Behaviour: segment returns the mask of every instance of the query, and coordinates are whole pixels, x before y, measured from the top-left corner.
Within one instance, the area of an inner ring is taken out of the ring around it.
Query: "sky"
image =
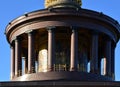
[[[44,9],[44,0],[1,0],[0,5],[0,81],[9,81],[10,79],[10,46],[7,41],[6,38],[5,33],[4,35],[5,29],[6,27],[9,22],[18,17],[26,13],[31,12],[37,10]],[[120,9],[119,11],[120,5],[120,0],[82,0],[82,8],[93,10],[99,12],[101,12],[113,18],[119,22],[120,24]],[[116,46],[115,53],[115,75],[116,81],[120,81],[120,40]]]

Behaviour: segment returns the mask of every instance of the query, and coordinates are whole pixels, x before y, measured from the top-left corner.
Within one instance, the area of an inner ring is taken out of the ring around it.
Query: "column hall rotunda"
[[[45,0],[45,9],[34,11],[23,15],[10,22],[6,28],[5,34],[10,45],[11,49],[11,81],[62,81],[114,81],[115,77],[115,50],[116,45],[119,40],[120,36],[120,26],[118,22],[110,17],[101,13],[94,11],[86,9],[81,8],[82,3],[81,0]]]

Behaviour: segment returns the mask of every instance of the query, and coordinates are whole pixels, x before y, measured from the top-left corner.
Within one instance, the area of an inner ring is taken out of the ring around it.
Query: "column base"
[[[77,71],[77,68],[70,68],[70,71]]]

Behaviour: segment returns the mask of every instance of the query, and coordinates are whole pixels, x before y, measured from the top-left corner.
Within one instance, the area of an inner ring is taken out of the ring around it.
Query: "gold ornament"
[[[66,6],[73,7],[80,7],[82,4],[81,0],[45,0],[45,8],[54,7],[68,7]]]

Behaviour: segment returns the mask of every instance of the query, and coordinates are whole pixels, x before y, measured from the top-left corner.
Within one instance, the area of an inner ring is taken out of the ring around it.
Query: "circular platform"
[[[43,81],[47,81],[45,80],[50,81],[62,81],[60,80],[64,81],[62,80],[67,81],[112,81],[112,79],[111,78],[96,74],[89,73],[83,72],[71,72],[63,71],[61,72],[42,72],[30,74],[26,74],[24,75],[13,79],[12,81],[37,81],[35,80]]]

